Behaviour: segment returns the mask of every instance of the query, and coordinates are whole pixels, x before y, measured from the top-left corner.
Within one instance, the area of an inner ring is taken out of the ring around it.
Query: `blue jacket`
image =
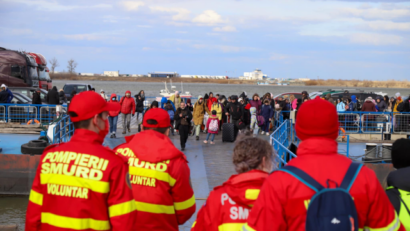
[[[263,103],[261,111],[261,115],[264,117],[265,121],[269,121],[269,118],[272,118],[274,114],[273,108],[269,105],[264,105]]]
[[[162,97],[161,102],[161,107],[163,110],[168,100],[166,97]],[[176,111],[176,109],[174,103],[171,101],[170,101],[173,107],[174,111]]]
[[[7,103],[11,103],[11,102],[14,97],[13,93],[7,88],[7,90],[6,90],[8,93],[9,94],[7,99]]]
[[[342,112],[346,111],[345,106],[346,105],[342,102],[341,102],[337,104],[337,110],[338,112]]]

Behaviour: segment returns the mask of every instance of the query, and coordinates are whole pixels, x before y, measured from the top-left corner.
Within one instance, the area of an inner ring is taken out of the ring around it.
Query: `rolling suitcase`
[[[222,142],[234,142],[235,140],[235,125],[233,123],[229,123],[227,122],[222,125]]]

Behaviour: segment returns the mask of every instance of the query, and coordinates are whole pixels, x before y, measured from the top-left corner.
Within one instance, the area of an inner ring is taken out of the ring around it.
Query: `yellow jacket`
[[[222,107],[223,106],[219,105],[219,103],[214,103],[213,105],[212,103],[211,110],[211,114],[214,109],[217,113],[217,116],[220,121],[222,118]]]
[[[401,98],[400,100],[396,99],[396,102],[393,109],[393,112],[399,112],[397,109],[397,107],[399,104],[403,102],[403,101]]]

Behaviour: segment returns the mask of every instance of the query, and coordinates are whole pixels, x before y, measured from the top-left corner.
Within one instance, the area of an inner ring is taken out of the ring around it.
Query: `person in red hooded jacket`
[[[118,104],[107,102],[97,93],[90,91],[86,91],[74,96],[69,107],[68,112],[75,128],[74,134],[69,142],[52,145],[47,147],[41,156],[30,194],[26,217],[25,230],[29,231],[48,230],[46,231],[82,230],[86,231],[95,230],[131,231],[138,230],[136,206],[129,181],[127,164],[111,150],[102,145],[109,130],[108,119],[108,111],[115,111],[120,109]]]
[[[194,213],[196,208],[194,194],[189,182],[190,172],[185,155],[175,147],[168,136],[170,131],[170,118],[168,114],[165,110],[158,108],[152,108],[145,113],[141,130],[143,131],[135,135],[126,143],[121,145],[116,148],[116,154],[128,161],[130,178],[134,197],[137,208],[137,214],[138,230],[178,230],[178,225],[184,224]]]
[[[192,227],[191,231],[199,231],[204,230],[208,231],[227,230],[240,230],[247,220],[249,212],[258,196],[263,183],[268,176],[268,173],[271,172],[273,167],[274,153],[272,146],[266,141],[259,138],[248,136],[237,137],[238,139],[233,151],[233,163],[238,174],[230,177],[223,185],[216,187],[210,193],[206,202],[198,213],[197,218]]]
[[[121,106],[120,106],[118,101],[117,99],[117,95],[115,94],[111,94],[109,103],[110,102],[115,104],[119,104],[118,105],[119,110],[109,111],[109,116],[108,118],[110,126],[110,134],[111,134],[110,138],[116,138],[117,123],[118,119],[118,114],[119,116]]]
[[[135,102],[133,98],[131,98],[131,92],[128,90],[127,90],[124,98],[123,96],[120,101],[121,107],[120,113],[122,113],[123,127],[123,133],[121,134],[126,134],[126,130],[128,130],[129,134],[131,132],[130,127],[131,119],[131,115],[134,116],[136,108],[136,106]]]
[[[337,153],[337,144],[336,139],[339,133],[339,127],[337,111],[333,104],[327,101],[319,99],[314,99],[303,103],[298,112],[295,126],[297,137],[302,141],[299,145],[297,151],[297,157],[288,162],[287,166],[293,166],[306,173],[325,188],[334,188],[340,185],[352,161],[345,156]],[[252,210],[247,221],[242,230],[246,231],[263,230],[284,230],[300,231],[305,230],[307,211],[310,201],[315,191],[287,172],[281,171],[275,171],[268,177]],[[349,191],[353,199],[357,212],[359,230],[375,230],[404,231],[396,213],[374,172],[365,166],[361,166]],[[331,224],[337,225],[337,221]]]

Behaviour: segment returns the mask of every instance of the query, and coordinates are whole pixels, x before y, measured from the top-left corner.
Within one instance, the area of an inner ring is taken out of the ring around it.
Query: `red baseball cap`
[[[145,113],[143,121],[143,127],[154,128],[166,128],[171,126],[169,114],[164,110],[159,108],[151,108]],[[149,124],[148,125],[147,120],[154,120],[158,123],[154,125],[153,124]]]
[[[68,108],[68,113],[73,112],[78,115],[74,117],[70,116],[72,122],[76,122],[85,120],[89,119],[98,114],[105,111],[119,111],[121,106],[117,103],[113,103],[107,102],[97,93],[92,91],[86,91],[78,94],[74,96]]]

